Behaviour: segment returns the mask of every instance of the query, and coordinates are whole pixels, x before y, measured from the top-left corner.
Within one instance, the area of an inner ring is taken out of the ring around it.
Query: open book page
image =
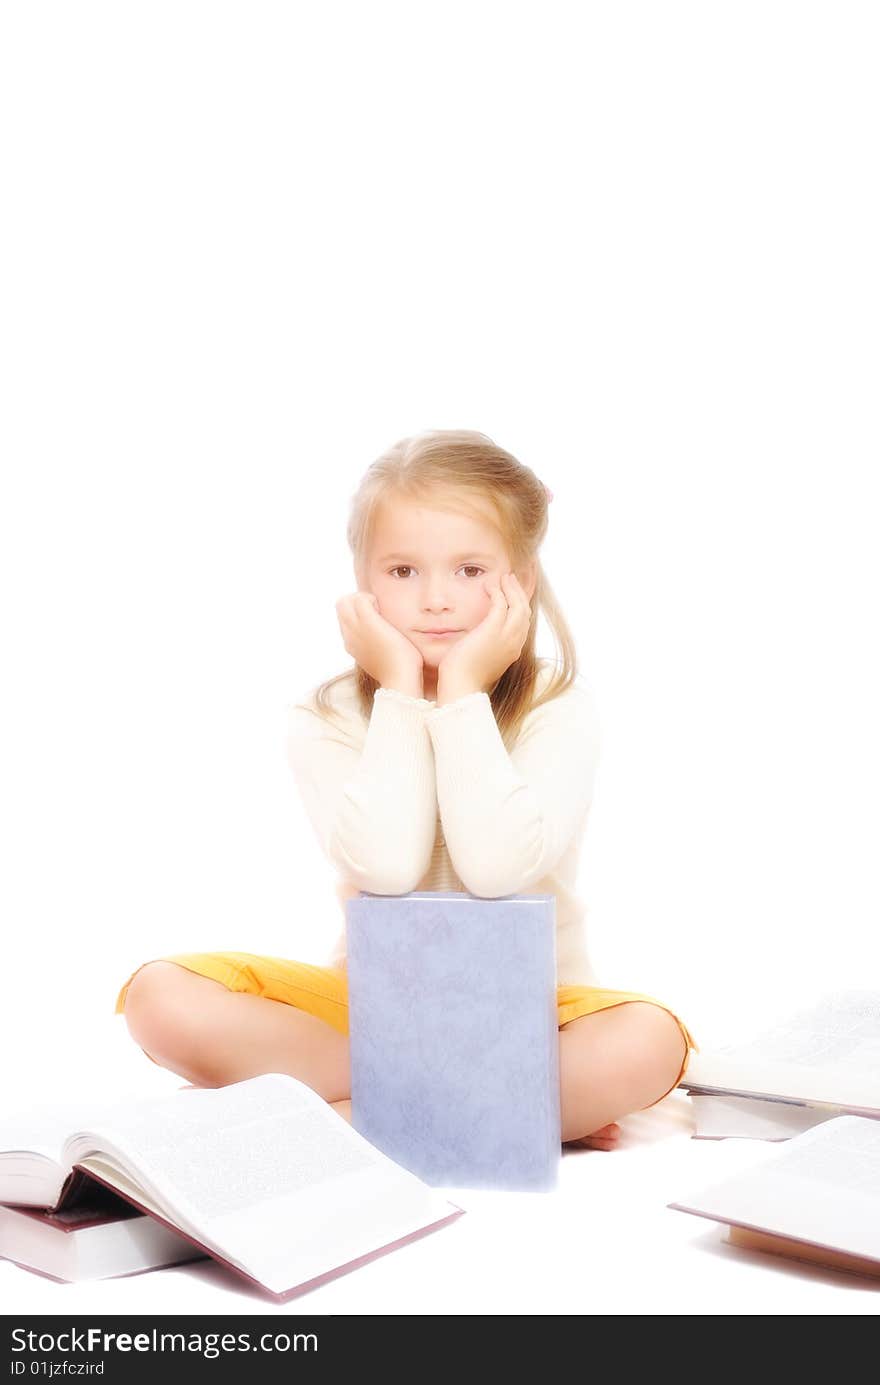
[[[84,1114],[81,1102],[51,1103],[41,1100],[0,1118],[0,1202],[45,1206],[54,1206],[70,1166],[63,1158],[63,1144],[70,1132],[83,1124]],[[89,1106],[88,1120],[101,1119],[114,1109],[113,1103]]]
[[[84,1120],[101,1120],[118,1108],[119,1103],[107,1102],[102,1104],[92,1103],[84,1113],[82,1102],[62,1102],[41,1100],[11,1113],[5,1112],[0,1119],[0,1155],[8,1153],[36,1153],[65,1167],[62,1152],[64,1142],[71,1132],[81,1126]]]
[[[764,1093],[865,1112],[880,1111],[880,990],[843,990],[827,993],[752,1038],[737,1042],[704,1048],[692,1055],[683,1085],[745,1094]]]
[[[880,1261],[880,1121],[854,1116],[839,1116],[807,1130],[774,1149],[761,1162],[666,1204],[671,1208],[869,1258]]]
[[[140,1187],[148,1197],[139,1199],[277,1293],[449,1214],[451,1206],[443,1197],[372,1146],[309,1087],[284,1074],[266,1074],[222,1088],[183,1090],[141,1112],[130,1111],[65,1142],[64,1157],[87,1168],[95,1155],[94,1171],[107,1179],[114,1164],[122,1173],[129,1189]]]

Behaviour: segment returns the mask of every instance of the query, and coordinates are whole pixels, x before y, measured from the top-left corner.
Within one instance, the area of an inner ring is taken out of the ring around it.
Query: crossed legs
[[[157,961],[144,965],[132,979],[126,999],[125,1018],[133,1038],[153,1060],[197,1086],[220,1087],[265,1072],[286,1072],[307,1084],[350,1121],[349,1038],[318,1017],[282,1002],[229,990],[224,985],[171,962]],[[571,1021],[559,1028],[562,1143],[584,1144],[603,1149],[613,1148],[619,1134],[618,1118],[652,1104],[669,1091],[681,1070],[687,1046],[675,1018],[659,1006],[633,1000]]]

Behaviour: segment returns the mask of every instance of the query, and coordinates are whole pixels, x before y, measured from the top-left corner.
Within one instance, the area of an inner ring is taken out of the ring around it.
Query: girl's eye
[[[463,565],[462,570],[468,570],[481,575],[485,570],[475,565]],[[405,570],[407,571],[412,570],[410,565],[401,565],[390,570],[390,575],[393,575],[398,572]]]

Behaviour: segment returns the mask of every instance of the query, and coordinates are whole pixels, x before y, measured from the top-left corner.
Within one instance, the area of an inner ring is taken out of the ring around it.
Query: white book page
[[[713,1051],[813,1067],[829,1067],[844,1063],[857,1064],[869,1072],[880,1066],[880,992],[865,990],[846,990],[829,993],[751,1039],[724,1046]]]
[[[844,990],[827,993],[753,1037],[708,1048],[692,1055],[686,1077],[695,1085],[734,1090],[755,1091],[873,1109],[880,1109],[880,992],[868,990]]]
[[[83,1102],[54,1102],[47,1104],[44,1100],[34,1102],[0,1119],[0,1201],[35,1206],[52,1206],[57,1201],[70,1167],[63,1155],[64,1141],[72,1129],[76,1129],[83,1121]],[[116,1102],[89,1106],[89,1115],[97,1118],[114,1110]]]
[[[457,1209],[440,1192],[407,1172],[384,1164],[362,1169],[333,1185],[333,1199],[286,1195],[275,1202],[228,1214],[212,1224],[213,1233],[221,1243],[236,1246],[248,1271],[278,1294],[332,1269],[348,1263],[450,1215]]]
[[[780,1140],[787,1139],[824,1121],[833,1118],[833,1114],[806,1105],[760,1099],[702,1095],[691,1093],[690,1098],[694,1108],[696,1138],[733,1138],[738,1137],[762,1140]]]
[[[37,1154],[67,1169],[62,1152],[64,1142],[71,1132],[81,1127],[84,1122],[103,1118],[112,1113],[119,1103],[108,1103],[101,1105],[90,1105],[85,1114],[82,1102],[53,1103],[36,1102],[0,1118],[0,1159],[12,1154]]]
[[[860,1117],[842,1116],[828,1120],[778,1146],[760,1163],[677,1199],[671,1206],[859,1255],[880,1260],[880,1121]]]
[[[333,1238],[341,1229],[340,1208],[387,1198],[422,1202],[431,1190],[372,1146],[310,1088],[283,1074],[266,1074],[224,1088],[183,1090],[67,1140],[63,1151],[73,1164],[93,1153],[107,1154],[143,1188],[158,1208],[165,1208],[170,1220],[266,1283],[253,1260],[262,1253],[280,1255],[282,1264],[295,1257],[296,1244],[313,1234],[333,1259]]]

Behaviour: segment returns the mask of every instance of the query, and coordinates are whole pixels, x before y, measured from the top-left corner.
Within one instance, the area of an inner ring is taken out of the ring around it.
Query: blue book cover
[[[357,1130],[391,1158],[431,1185],[546,1191],[556,1186],[561,1153],[555,899],[549,893],[486,899],[455,891],[426,891],[394,896],[361,893],[345,902],[346,922],[352,1121]]]

